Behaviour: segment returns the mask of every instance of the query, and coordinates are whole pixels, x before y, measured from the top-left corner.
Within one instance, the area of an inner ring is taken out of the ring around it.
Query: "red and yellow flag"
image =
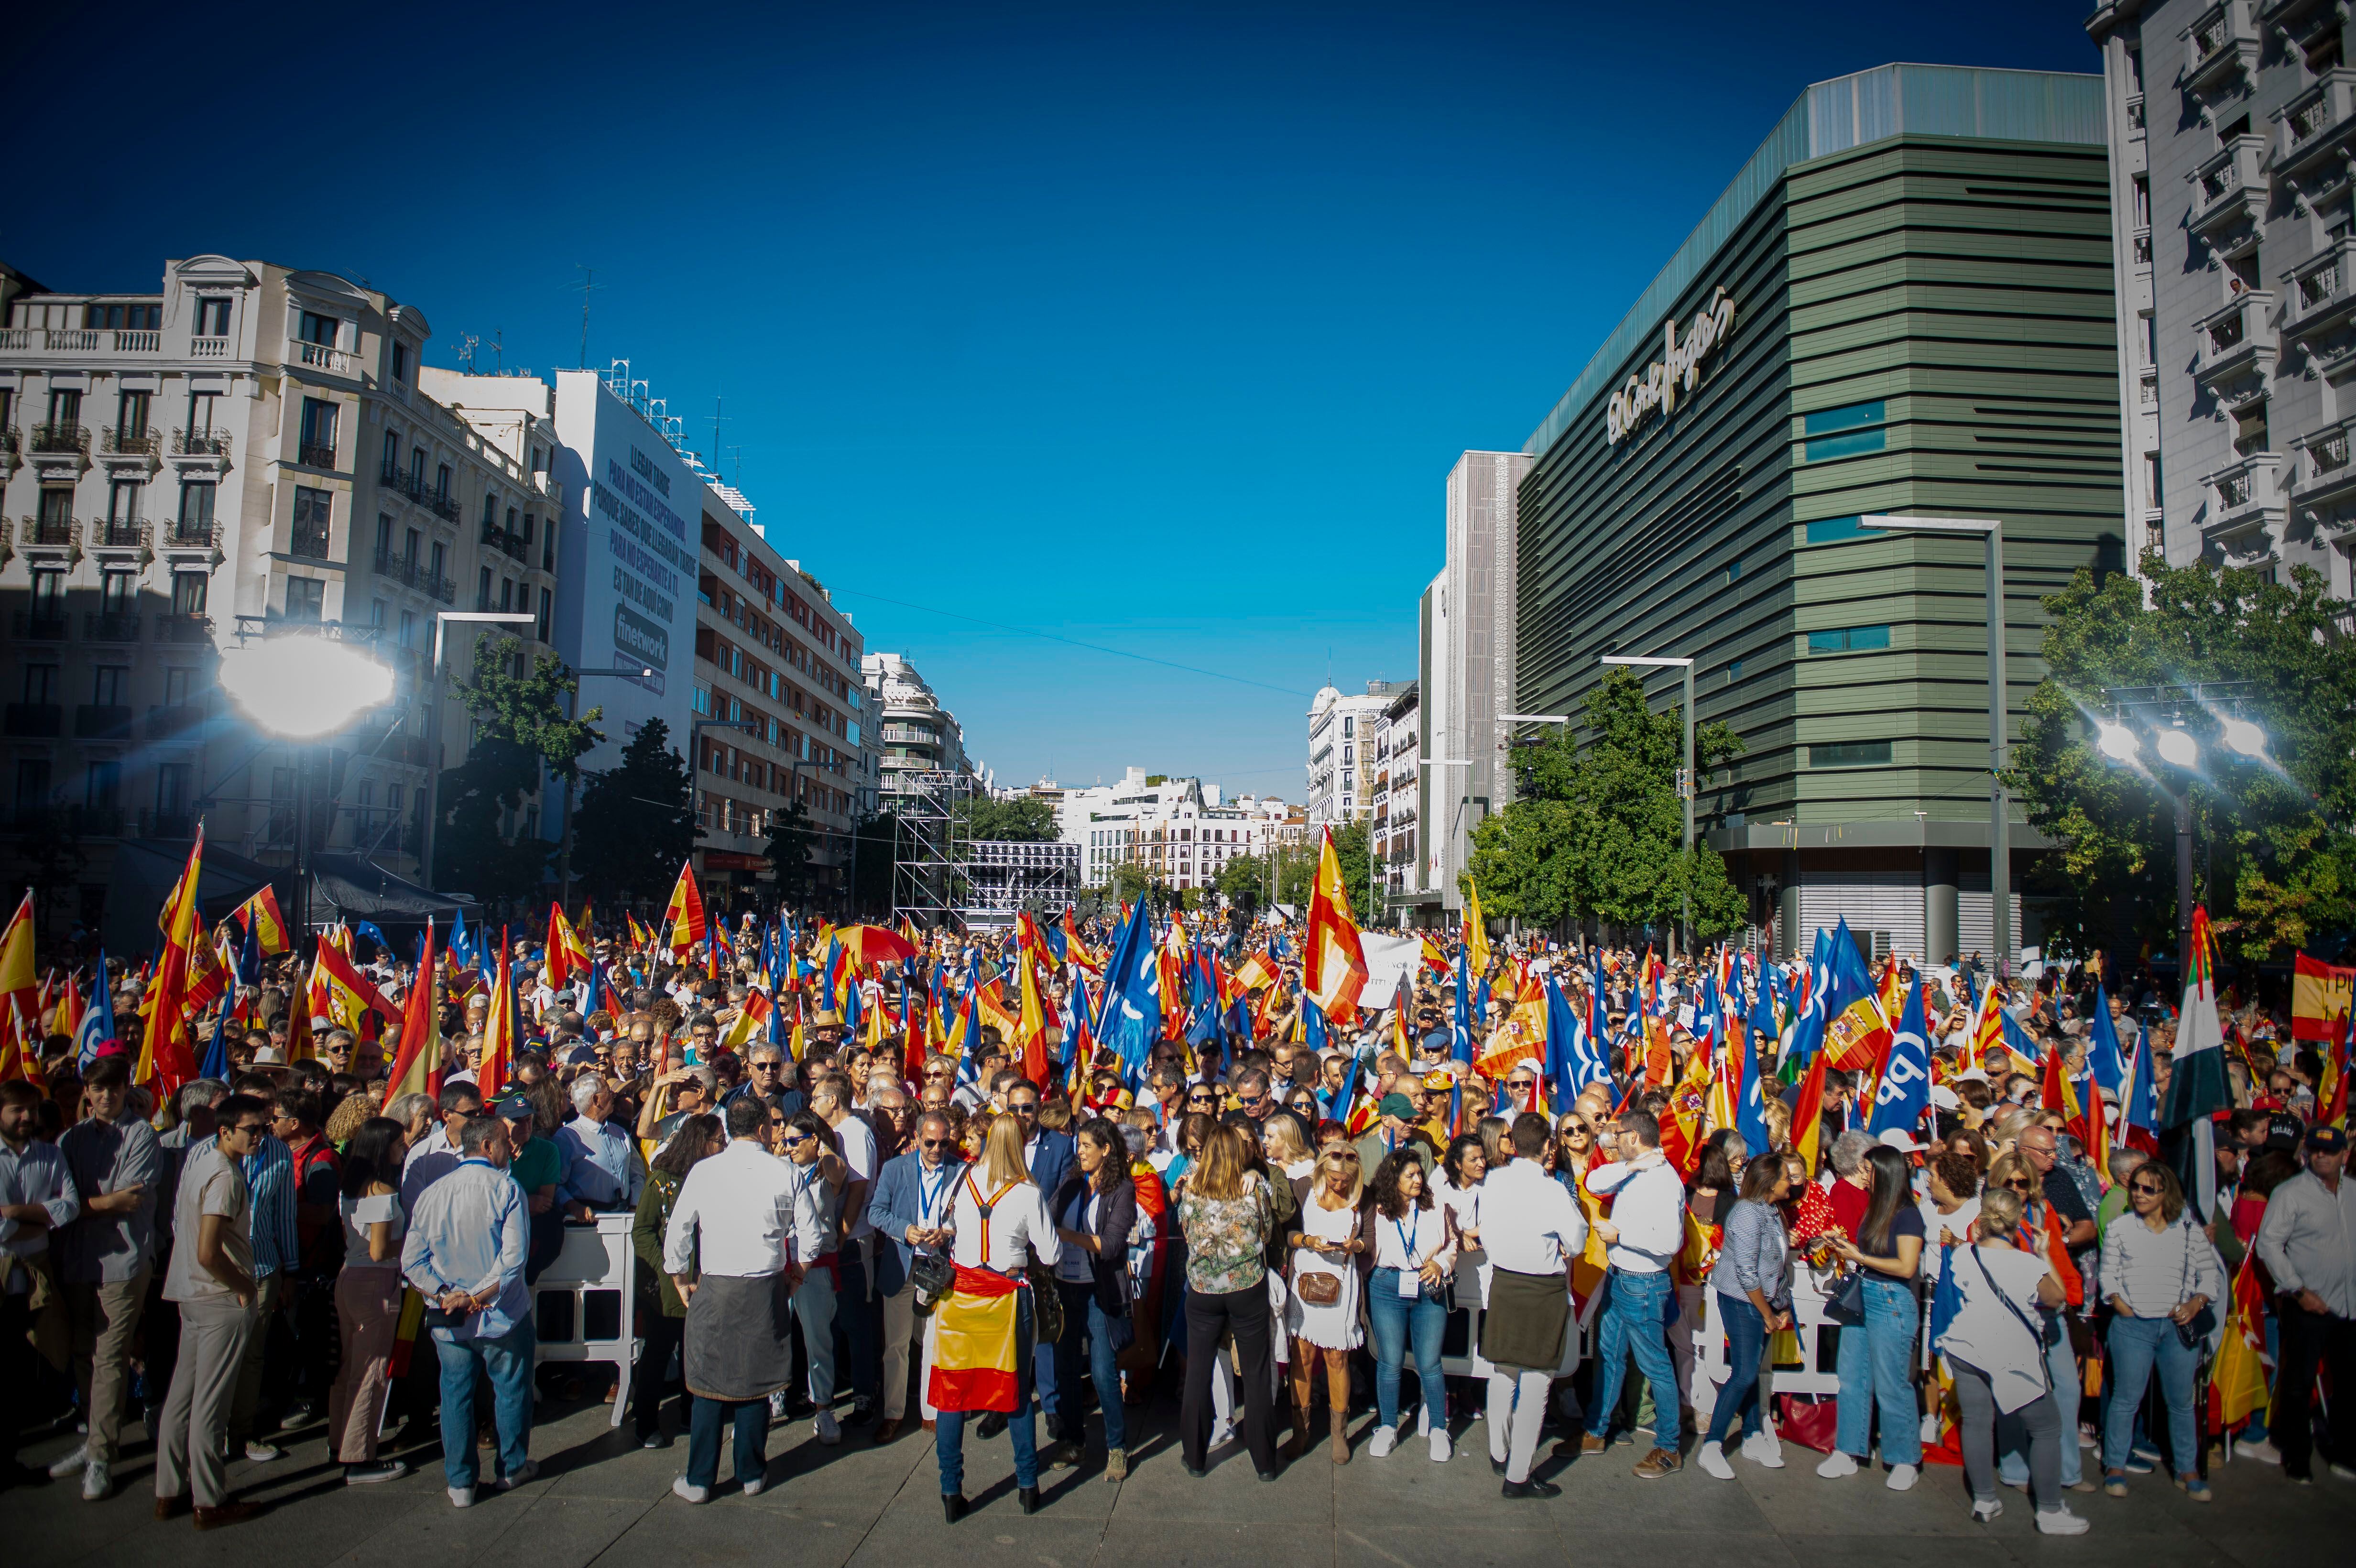
[[[265,885],[241,905],[232,917],[241,929],[251,926],[255,930],[260,952],[266,957],[283,955],[291,949],[292,944],[284,919],[281,912],[272,884]]]
[[[158,920],[164,941],[155,976],[145,993],[147,1010],[135,1082],[151,1084],[160,1102],[196,1075],[196,1064],[186,1037],[184,1008],[192,956],[203,940],[198,923],[197,891],[200,874],[205,829],[199,821],[187,861]]]
[[[0,939],[0,994],[13,998],[32,1016],[37,1018],[39,981],[35,964],[36,943],[33,891],[28,888]]]
[[[1310,903],[1304,940],[1303,987],[1331,1022],[1348,1023],[1355,1018],[1355,1004],[1370,973],[1329,827],[1323,830],[1319,867]]]
[[[385,1100],[388,1104],[402,1095],[416,1092],[439,1096],[442,1075],[442,1044],[439,1033],[439,1010],[434,999],[436,969],[434,924],[429,918],[424,936],[423,948],[412,989],[407,993],[396,1055],[390,1071]]]
[[[2256,1275],[2256,1255],[2254,1248],[2245,1257],[2233,1282],[2224,1328],[2212,1367],[2208,1392],[2210,1424],[2219,1431],[2233,1428],[2267,1405],[2269,1396],[2264,1337],[2265,1307],[2264,1292]]]
[[[562,988],[576,976],[588,975],[592,964],[586,944],[566,920],[559,903],[552,901],[546,944],[546,980],[552,988]]]
[[[477,1087],[487,1105],[498,1093],[512,1068],[518,1036],[508,933],[503,927],[486,1015],[482,1057],[477,1072]]]
[[[683,865],[668,903],[663,922],[664,944],[676,957],[705,939],[708,930],[704,911],[691,863]]]
[[[928,1403],[939,1411],[1014,1411],[1016,1400],[1017,1280],[994,1269],[957,1266],[954,1292],[936,1305],[934,1318],[934,1349],[926,1394]]]

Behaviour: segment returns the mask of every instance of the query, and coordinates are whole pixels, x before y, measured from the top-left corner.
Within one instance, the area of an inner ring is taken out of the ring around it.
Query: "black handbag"
[[[2212,1304],[2204,1302],[2202,1307],[2188,1321],[2175,1323],[2174,1327],[2181,1343],[2188,1349],[2199,1349],[2218,1328],[2218,1319]],[[2180,1304],[2189,1295],[2191,1277],[2190,1253],[2194,1236],[2186,1237],[2184,1264],[2179,1299]]]
[[[928,1313],[939,1300],[950,1294],[955,1283],[955,1266],[951,1258],[943,1253],[917,1253],[913,1255],[908,1274],[915,1289],[915,1308],[919,1315]]]
[[[1840,1327],[1861,1327],[1866,1321],[1862,1270],[1847,1275],[1838,1290],[1826,1301],[1824,1311],[1826,1320]]]

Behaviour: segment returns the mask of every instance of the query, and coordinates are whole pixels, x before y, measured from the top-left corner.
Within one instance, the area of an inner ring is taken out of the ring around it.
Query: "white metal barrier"
[[[633,1328],[637,1262],[631,1239],[635,1215],[627,1211],[600,1214],[590,1223],[566,1222],[562,1248],[533,1286],[539,1362],[611,1363],[620,1381],[612,1408],[611,1425],[620,1425],[628,1402],[631,1369],[640,1346]]]

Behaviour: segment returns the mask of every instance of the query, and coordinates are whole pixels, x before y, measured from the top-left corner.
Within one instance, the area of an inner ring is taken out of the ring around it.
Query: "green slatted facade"
[[[1875,512],[2002,517],[2006,526],[2009,698],[2017,716],[2040,677],[2039,599],[2083,565],[2121,566],[2123,500],[2105,152],[2098,145],[1907,134],[1792,165],[1674,302],[1680,330],[1723,284],[1735,300],[1736,326],[1675,412],[1607,445],[1603,392],[1566,422],[1521,489],[1517,707],[1525,712],[1576,711],[1605,653],[1694,655],[1700,715],[1733,725],[1750,751],[1700,801],[1706,825],[1740,880],[1794,885],[1813,869],[1905,881],[1987,873],[1987,611],[1978,539],[1863,535],[1840,520]],[[1662,351],[1658,323],[1619,374],[1640,373]],[[1676,701],[1676,671],[1651,677],[1657,703]]]

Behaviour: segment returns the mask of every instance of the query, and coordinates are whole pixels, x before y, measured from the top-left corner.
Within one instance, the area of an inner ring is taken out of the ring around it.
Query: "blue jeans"
[[[2078,1424],[2083,1390],[2074,1351],[2066,1328],[2058,1323],[2057,1315],[2040,1307],[2040,1326],[2047,1330],[2045,1355],[2050,1388],[2062,1440],[2060,1448],[2060,1484],[2065,1488],[2076,1485],[2083,1477],[2083,1456],[2078,1440]],[[2015,1416],[1998,1416],[1996,1428],[2000,1447],[1998,1469],[2003,1482],[2019,1487],[2031,1480],[2030,1437],[2026,1426]]]
[[[1706,1438],[1707,1444],[1721,1445],[1739,1414],[1741,1425],[1740,1435],[1746,1440],[1762,1431],[1762,1419],[1758,1392],[1766,1336],[1766,1318],[1748,1298],[1715,1292],[1716,1304],[1728,1337],[1729,1377],[1718,1392]]]
[[[1036,1432],[1031,1398],[1033,1325],[1033,1300],[1028,1287],[1017,1289],[1016,1377],[1018,1409],[1008,1416],[1018,1487],[1030,1488],[1037,1485]],[[961,1495],[963,1488],[962,1435],[967,1412],[939,1411],[936,1417],[936,1452],[943,1496]]]
[[[1399,1295],[1400,1269],[1387,1267],[1375,1270],[1367,1288],[1367,1311],[1376,1368],[1376,1381],[1380,1426],[1396,1429],[1399,1426],[1399,1403],[1404,1359],[1411,1346],[1416,1361],[1423,1407],[1432,1431],[1444,1432],[1447,1428],[1445,1384],[1441,1370],[1442,1341],[1449,1309],[1440,1292],[1426,1289],[1411,1299]]]
[[[449,1328],[435,1328],[432,1333],[441,1369],[440,1424],[447,1486],[469,1489],[477,1485],[475,1390],[477,1372],[487,1376],[493,1391],[495,1424],[498,1437],[498,1475],[516,1473],[528,1460],[535,1339],[529,1318],[497,1339],[453,1339]]]
[[[1632,1355],[1654,1394],[1655,1446],[1677,1452],[1682,1437],[1680,1395],[1665,1333],[1675,1297],[1669,1273],[1627,1273],[1614,1267],[1608,1277],[1608,1295],[1597,1353],[1599,1369],[1593,1405],[1587,1419],[1590,1432],[1605,1436],[1619,1403],[1626,1360]]]
[[[1064,1410],[1060,1424],[1061,1436],[1075,1443],[1081,1443],[1082,1405],[1080,1387],[1084,1377],[1093,1384],[1108,1450],[1125,1448],[1125,1425],[1117,1351],[1110,1343],[1109,1321],[1095,1298],[1094,1284],[1058,1281],[1064,1308],[1065,1334],[1055,1349]]]
[[[865,1260],[852,1244],[845,1243],[841,1254],[841,1282],[835,1302],[835,1329],[841,1338],[841,1353],[837,1361],[840,1381],[847,1382],[857,1402],[872,1407],[881,1397],[882,1298],[869,1298],[870,1282]]]
[[[686,1478],[691,1485],[708,1488],[716,1482],[723,1420],[733,1418],[735,1477],[740,1484],[748,1485],[762,1480],[766,1472],[766,1440],[770,1414],[766,1398],[739,1402],[725,1402],[695,1396],[692,1401]]]
[[[2197,1469],[2199,1451],[2195,1437],[2193,1381],[2197,1352],[2183,1344],[2173,1322],[2166,1317],[2113,1317],[2107,1338],[2112,1361],[2112,1385],[2104,1424],[2102,1461],[2106,1471],[2124,1470],[2129,1454],[2135,1419],[2142,1405],[2146,1387],[2156,1365],[2168,1411],[2170,1456],[2179,1473]]]
[[[1879,1407],[1881,1456],[1887,1466],[1921,1464],[1920,1419],[1911,1377],[1918,1317],[1917,1302],[1911,1283],[1867,1272],[1863,1288],[1865,1320],[1862,1326],[1841,1328],[1837,1354],[1838,1383],[1837,1448],[1862,1462],[1869,1457],[1873,1446],[1875,1408]]]

